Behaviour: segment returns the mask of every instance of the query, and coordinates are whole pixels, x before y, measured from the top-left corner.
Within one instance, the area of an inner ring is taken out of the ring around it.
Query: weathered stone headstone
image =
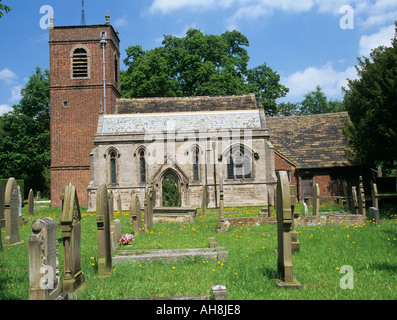
[[[370,207],[369,210],[368,218],[373,224],[377,224],[378,225],[380,221],[379,213],[379,209],[374,207]]]
[[[146,187],[145,191],[144,208],[144,225],[145,229],[149,230],[152,227],[153,223],[153,210],[155,202],[155,190],[153,180],[150,185]]]
[[[37,200],[41,200],[41,192],[39,191],[37,191],[37,197],[36,195]]]
[[[219,190],[220,194],[219,211],[219,215],[217,232],[222,232],[226,231],[224,219],[224,201],[223,182],[223,173],[220,172],[219,175]]]
[[[56,232],[57,226],[56,222],[51,218],[47,217],[34,221],[32,224],[32,234],[29,239],[29,300],[54,300],[58,298],[62,290],[61,279],[59,273],[59,269],[57,243],[57,234]]]
[[[7,183],[6,187],[5,196],[5,219],[6,229],[5,244],[15,244],[20,242],[19,225],[19,205],[18,186],[14,178],[10,178]]]
[[[354,185],[352,188],[352,204],[351,208],[352,210],[352,214],[358,214],[358,205],[359,207],[358,201],[356,188]]]
[[[118,212],[122,212],[122,206],[121,197],[120,193],[117,193],[117,210]]]
[[[351,211],[350,202],[350,200],[348,192],[348,186],[346,182],[344,180],[343,184],[343,188],[345,200],[345,207],[346,211]]]
[[[383,167],[379,166],[377,168],[377,177],[383,177],[382,168]]]
[[[206,211],[207,203],[207,194],[208,190],[206,189],[208,189],[206,184],[204,184],[203,187],[202,197],[201,210],[201,215],[204,215]]]
[[[97,188],[96,211],[97,230],[98,236],[98,276],[101,278],[106,277],[111,271],[112,264],[111,251],[110,224],[108,202],[109,198],[107,189],[106,184],[102,184]]]
[[[64,291],[71,294],[77,292],[85,282],[84,275],[81,269],[81,261],[80,257],[81,251],[81,216],[77,193],[75,186],[74,187],[70,182],[68,186],[64,187],[62,197],[61,195],[62,203],[62,215],[60,219],[64,250],[64,274],[63,285]]]
[[[294,221],[297,217],[298,219],[299,214],[296,214],[294,208],[296,204],[296,187],[295,185],[291,185],[289,186],[290,190],[290,196],[291,212],[293,217],[291,229],[291,246],[292,252],[298,252],[300,247],[300,243],[298,240],[298,235],[296,230],[294,230]]]
[[[119,219],[114,219],[116,220],[111,221],[110,227],[111,237],[111,250],[112,252],[116,249],[120,242],[121,234],[121,223]]]
[[[372,203],[372,207],[379,208],[379,199],[378,195],[377,184],[372,182],[371,183],[371,193]],[[0,209],[1,211],[1,207]]]
[[[313,210],[312,215],[315,216],[319,216],[320,198],[320,193],[319,186],[318,184],[314,184],[313,191]]]
[[[133,189],[131,192],[130,214],[130,224],[132,224],[134,228],[134,235],[139,235],[139,234],[142,229],[142,220],[140,203],[139,198],[135,193]]]
[[[268,199],[268,217],[271,217],[272,213],[272,208],[274,204],[274,196],[271,192],[271,190],[269,187],[267,191]]]
[[[293,217],[290,200],[290,192],[287,171],[280,171],[275,174],[277,174],[277,221],[278,243],[278,254],[276,282],[279,287],[291,287],[300,288],[301,284],[295,279],[293,272],[291,238],[291,230],[293,221]]]
[[[33,191],[34,190],[30,189],[28,199],[28,213],[29,215],[33,215],[34,213],[34,196]]]
[[[366,217],[366,206],[364,189],[363,184],[363,180],[361,175],[359,178],[358,201],[359,213],[360,214]]]
[[[21,186],[17,185],[18,195],[18,214],[21,218],[22,214],[22,198],[21,194],[20,187]]]
[[[0,182],[0,231],[5,225],[4,207],[5,203],[4,200],[4,195],[5,191],[4,190],[3,183]]]
[[[114,216],[114,198],[112,189],[109,189],[108,192],[108,203],[109,217],[110,221],[113,220]]]

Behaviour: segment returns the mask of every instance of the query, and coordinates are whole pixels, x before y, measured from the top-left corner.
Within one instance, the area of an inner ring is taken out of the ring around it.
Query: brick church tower
[[[120,97],[120,64],[119,39],[118,34],[109,23],[109,15],[106,13],[106,23],[101,25],[59,26],[54,26],[52,22],[49,28],[50,66],[50,95],[51,117],[51,206],[61,206],[60,196],[62,192],[62,188],[70,182],[76,186],[80,205],[87,206],[87,186],[90,181],[90,153],[94,147],[93,140],[97,129],[99,113],[103,110],[107,114],[114,113],[116,99]]]

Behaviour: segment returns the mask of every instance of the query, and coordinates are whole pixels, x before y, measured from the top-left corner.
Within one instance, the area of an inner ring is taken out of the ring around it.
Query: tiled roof
[[[147,98],[121,99],[117,99],[116,106],[117,114],[148,113],[188,112],[203,111],[221,111],[244,110],[248,110],[257,109],[256,101],[254,93],[249,95],[223,96],[209,96],[187,97],[169,97]]]
[[[270,140],[276,151],[287,159],[295,164],[298,169],[320,168],[344,166],[349,166],[353,164],[345,157],[346,141],[343,131],[344,121],[349,118],[347,112],[301,116],[266,118],[266,123],[269,130]]]

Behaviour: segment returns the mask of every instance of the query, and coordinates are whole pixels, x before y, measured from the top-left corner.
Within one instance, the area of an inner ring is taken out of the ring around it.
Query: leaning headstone
[[[114,219],[116,220],[111,221],[110,227],[111,237],[111,251],[113,252],[117,247],[120,242],[121,234],[121,223],[119,219]]]
[[[4,190],[3,183],[0,182],[0,231],[5,225],[4,207],[5,204],[4,201]]]
[[[9,245],[20,243],[19,224],[19,212],[18,214],[19,207],[18,186],[14,178],[10,178],[7,183],[6,187],[5,196],[5,220],[6,230],[5,243],[6,245],[11,244]]]
[[[33,215],[34,213],[34,194],[32,189],[30,189],[28,199],[28,213],[29,215]]]
[[[369,209],[368,218],[373,224],[377,224],[378,225],[380,221],[379,213],[379,209],[374,207],[370,207]]]
[[[280,287],[288,287],[301,288],[301,284],[296,279],[293,273],[291,238],[291,232],[293,220],[293,216],[291,208],[290,197],[290,192],[287,171],[280,171],[276,173],[277,175],[277,227],[278,239],[278,250],[277,272],[275,280],[277,285]]]
[[[60,219],[64,250],[64,272],[63,287],[65,292],[72,294],[77,292],[85,282],[84,275],[81,269],[81,261],[80,257],[81,253],[81,216],[77,193],[75,186],[70,183],[68,186],[64,187],[62,197],[61,195],[62,203],[62,215]]]
[[[313,191],[313,210],[312,215],[315,216],[319,216],[319,211],[320,201],[320,197],[319,199],[320,193],[319,186],[318,184],[314,184]]]
[[[352,211],[352,214],[358,214],[358,206],[359,208],[358,201],[356,188],[354,185],[352,188],[352,203],[351,207]]]
[[[120,193],[117,193],[117,208],[118,212],[122,212],[122,206],[121,197]]]
[[[114,216],[114,200],[113,193],[112,189],[109,189],[108,192],[108,202],[109,218],[111,220],[113,220]]]
[[[372,207],[379,208],[379,199],[378,195],[377,184],[372,182],[371,183],[371,193],[372,203]],[[1,207],[0,209],[1,211]]]
[[[102,184],[97,188],[96,210],[96,214],[98,246],[98,276],[101,278],[106,277],[110,273],[112,265],[111,252],[110,224],[109,217],[108,200],[109,198],[107,189],[106,184]]]
[[[223,183],[223,173],[220,172],[219,175],[219,188],[220,194],[219,211],[219,215],[217,232],[222,232],[226,231],[226,229],[224,219],[224,202]]]
[[[344,180],[343,184],[343,188],[345,200],[345,207],[346,211],[351,211],[350,202],[348,191],[348,186],[346,182]]]
[[[363,184],[363,180],[361,175],[359,178],[358,201],[359,211],[359,214],[366,216],[366,206],[364,189]]]
[[[135,193],[133,189],[131,192],[130,214],[130,224],[132,224],[134,228],[134,235],[139,235],[139,234],[142,229],[142,220],[140,204],[139,197]]]
[[[29,239],[29,300],[54,300],[59,298],[62,290],[61,279],[59,273],[59,269],[57,243],[57,223],[51,218],[48,217],[36,220],[32,224],[32,234]]]

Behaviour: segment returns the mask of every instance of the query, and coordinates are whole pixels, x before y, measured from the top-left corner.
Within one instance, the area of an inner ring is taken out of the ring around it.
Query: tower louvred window
[[[78,48],[73,51],[72,63],[73,73],[72,72],[73,78],[87,78],[88,76],[88,56],[87,51],[83,48]]]

